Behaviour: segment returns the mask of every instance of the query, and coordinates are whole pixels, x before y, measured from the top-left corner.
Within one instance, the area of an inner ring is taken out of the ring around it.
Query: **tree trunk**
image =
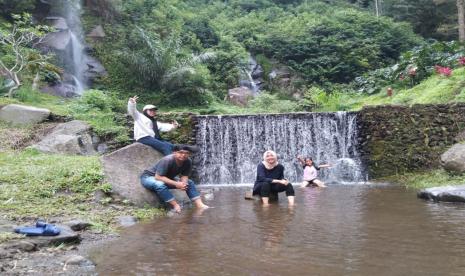
[[[10,97],[10,99],[13,95],[15,90],[16,91],[21,85],[21,83],[17,74],[12,74],[13,78],[12,79],[15,84],[14,86],[9,89],[8,93],[8,97]]]
[[[464,42],[465,40],[465,27],[464,8],[464,0],[457,0],[456,3],[457,4],[458,20],[459,39],[460,42]]]

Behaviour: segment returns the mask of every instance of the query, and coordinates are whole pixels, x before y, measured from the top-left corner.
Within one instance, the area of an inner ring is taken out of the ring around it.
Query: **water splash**
[[[293,182],[300,182],[303,171],[301,166],[296,159],[297,155],[312,157],[317,164],[327,162],[334,166],[330,169],[322,169],[319,173],[321,179],[331,182],[345,183],[362,182],[367,179],[358,149],[357,137],[357,117],[355,113],[341,112],[334,113],[304,113],[261,115],[221,116],[198,116],[197,133],[196,137],[200,150],[195,159],[196,168],[202,184],[227,184],[254,183],[257,165],[261,160],[262,155],[265,150],[271,149],[277,152],[279,156],[279,161],[286,167],[285,176]]]

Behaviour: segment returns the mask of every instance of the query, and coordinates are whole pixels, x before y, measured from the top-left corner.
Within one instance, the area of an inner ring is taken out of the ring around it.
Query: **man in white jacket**
[[[150,146],[164,155],[168,155],[172,153],[174,144],[163,140],[160,135],[160,131],[163,132],[171,131],[179,126],[175,120],[171,123],[165,123],[157,122],[155,117],[156,115],[157,107],[153,105],[148,105],[144,106],[142,113],[137,110],[136,105],[138,96],[136,96],[129,98],[128,105],[128,114],[131,115],[134,120],[134,139],[138,142]]]

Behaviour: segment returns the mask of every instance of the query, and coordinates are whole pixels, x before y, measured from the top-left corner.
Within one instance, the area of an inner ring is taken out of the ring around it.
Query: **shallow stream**
[[[256,201],[244,200],[245,188],[224,188],[214,191],[213,197],[205,203],[215,207],[201,212],[191,209],[184,210],[182,214],[159,219],[127,228],[122,234],[120,239],[95,250],[92,255],[100,275],[358,275],[465,275],[465,205],[427,202],[416,198],[416,193],[397,186],[379,185],[332,185],[325,189],[309,188],[304,189],[296,188],[296,207],[289,208],[284,195],[280,195],[280,201],[265,209]]]

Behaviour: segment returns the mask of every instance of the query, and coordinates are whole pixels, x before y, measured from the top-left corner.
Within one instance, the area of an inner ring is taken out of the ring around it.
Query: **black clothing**
[[[154,138],[158,139],[163,141],[162,136],[161,138],[160,132],[158,128],[157,120],[153,117],[152,117],[147,114],[147,110],[145,111],[143,111],[143,113],[146,117],[152,121],[153,129],[155,135]]]
[[[253,195],[259,195],[263,197],[269,197],[270,192],[276,193],[286,191],[286,196],[294,196],[294,190],[292,184],[284,185],[277,183],[272,183],[272,179],[276,179],[280,180],[284,179],[284,167],[280,164],[279,164],[270,170],[266,169],[265,165],[261,162],[257,167],[257,177],[254,186],[253,191]]]
[[[284,185],[277,183],[267,183],[263,182],[258,184],[259,187],[256,191],[254,186],[254,190],[253,195],[259,195],[262,197],[270,197],[270,193],[273,193],[286,192],[286,196],[294,196],[295,194],[293,187],[291,183]]]
[[[155,136],[156,139],[163,140],[160,134],[160,132],[158,128],[158,125],[156,119],[152,118],[153,128]]]

